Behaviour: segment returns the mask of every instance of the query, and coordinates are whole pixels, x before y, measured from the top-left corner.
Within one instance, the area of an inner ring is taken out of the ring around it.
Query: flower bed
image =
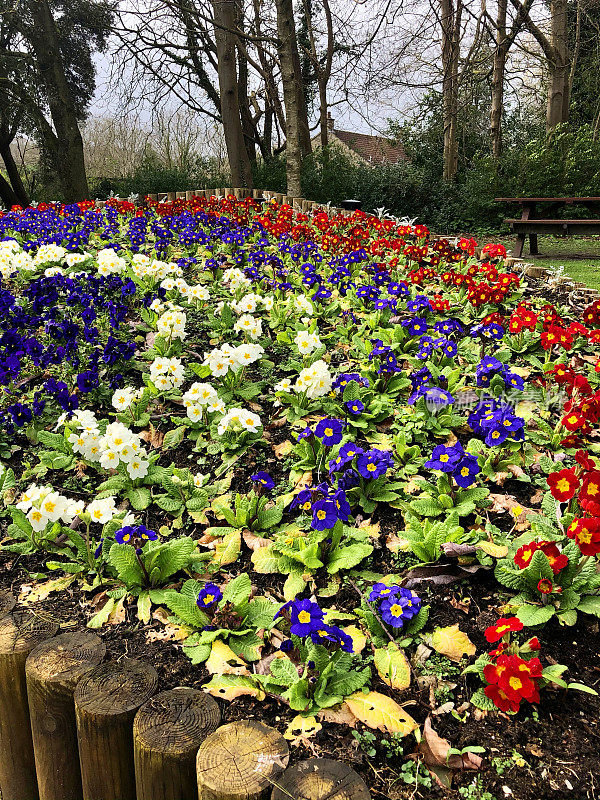
[[[504,247],[487,244],[477,259],[475,241],[432,239],[427,229],[372,217],[295,213],[288,207],[245,200],[195,198],[137,208],[126,201],[68,206],[44,205],[0,216],[0,378],[4,390],[0,407],[3,584],[23,606],[61,625],[93,628],[106,645],[109,660],[136,656],[157,667],[159,689],[192,686],[218,698],[225,721],[253,718],[277,727],[291,745],[292,762],[315,754],[345,761],[358,770],[375,798],[426,796],[457,786],[463,797],[580,797],[600,774],[596,650],[600,601],[600,470],[598,458],[600,302],[567,306],[566,297],[550,298],[544,285],[506,269]]]

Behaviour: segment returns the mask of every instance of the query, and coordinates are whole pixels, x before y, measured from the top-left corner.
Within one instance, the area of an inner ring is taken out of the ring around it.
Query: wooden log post
[[[287,742],[278,731],[261,722],[250,720],[244,720],[224,725],[206,739],[198,751],[197,764],[198,800],[259,800],[267,796],[287,765],[289,758]]]
[[[328,759],[314,758],[299,762],[286,770],[277,783],[272,792],[271,800],[325,800],[371,800],[371,795],[362,778],[346,764]]]
[[[32,734],[40,800],[82,800],[81,775],[78,754],[77,735],[74,702],[74,691],[80,679],[98,665],[104,658],[106,649],[101,639],[90,631],[79,631],[60,635],[37,646],[29,655],[26,662],[26,676]]]
[[[3,616],[0,620],[0,795],[7,800],[37,800],[38,793],[25,673],[25,662],[30,652],[41,642],[55,635],[59,625],[44,620],[29,611],[18,610]],[[5,607],[7,598],[3,598]]]
[[[10,613],[14,608],[16,604],[16,597],[9,591],[8,590],[0,592],[0,619],[4,617]]]
[[[75,691],[74,697],[83,792],[83,800],[136,800],[135,773],[133,751],[133,722],[136,712],[156,691],[158,684],[157,671],[151,666],[133,659],[102,664],[82,678]]]
[[[135,771],[137,800],[192,800],[197,793],[196,772],[196,755],[202,742],[219,727],[221,717],[219,706],[213,698],[201,691],[185,687],[179,687],[158,694],[142,706],[135,717],[133,728]]]

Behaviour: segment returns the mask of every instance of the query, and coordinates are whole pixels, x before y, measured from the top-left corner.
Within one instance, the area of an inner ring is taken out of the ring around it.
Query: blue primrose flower
[[[322,419],[317,425],[315,429],[315,436],[321,440],[326,446],[333,446],[341,442],[344,426],[344,422],[338,419]]]
[[[354,400],[346,401],[345,405],[348,412],[354,416],[359,416],[363,412],[365,407],[363,403],[360,400],[356,399]]]
[[[414,593],[410,589],[400,588],[398,592],[390,596],[383,598],[380,605],[380,610],[383,621],[387,624],[394,628],[402,628],[405,622],[413,618],[420,610],[422,600]]]
[[[329,461],[329,470],[330,474],[340,470],[346,465],[352,461],[355,456],[360,455],[364,452],[362,449],[353,443],[350,442],[343,445],[338,452],[337,456]]]
[[[323,625],[324,612],[317,604],[308,599],[304,599],[297,601],[292,601],[289,605],[291,616],[291,622],[290,629],[291,633],[300,637],[304,637],[310,634],[315,630]]]
[[[329,499],[320,499],[312,507],[312,518],[311,525],[314,530],[320,531],[330,529],[334,527],[338,519],[338,509],[335,502]]]
[[[451,446],[439,445],[435,447],[429,460],[425,462],[424,467],[428,469],[435,469],[440,470],[446,473],[451,473],[465,455],[464,447],[458,442]]]
[[[377,449],[372,449],[359,455],[356,462],[356,466],[359,473],[363,478],[374,480],[386,474],[389,469],[393,467],[393,458],[390,452]]]
[[[339,644],[342,651],[349,653],[353,653],[353,641],[350,635],[346,633],[340,628],[336,626],[332,626],[322,623],[322,625],[311,632],[310,634],[312,642],[316,644],[323,644],[327,642]]]
[[[199,593],[197,600],[197,605],[202,609],[209,608],[220,601],[223,596],[222,592],[219,586],[211,582],[207,582]]]
[[[115,532],[115,541],[120,544],[129,544],[136,545],[140,542],[149,541],[156,541],[158,538],[158,534],[154,531],[149,529],[142,525],[136,526],[125,526]]]
[[[476,477],[479,473],[480,469],[477,457],[467,453],[456,466],[452,473],[452,476],[461,488],[467,488],[476,482]]]
[[[251,480],[255,483],[260,484],[264,489],[269,490],[273,489],[275,485],[274,481],[268,473],[264,471],[260,471],[255,474],[251,476]]]
[[[367,601],[372,602],[380,600],[388,596],[395,594],[400,590],[400,586],[389,586],[381,582],[377,582],[372,587]]]

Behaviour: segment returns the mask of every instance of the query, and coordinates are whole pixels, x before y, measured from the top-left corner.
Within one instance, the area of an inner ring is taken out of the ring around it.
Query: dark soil
[[[440,701],[416,669],[411,688],[395,699],[405,705],[408,713],[421,723],[443,703],[453,702],[457,717],[448,712],[432,715],[433,729],[458,749],[475,745],[485,748],[480,784],[498,800],[507,797],[519,800],[592,800],[600,783],[600,698],[575,691],[546,691],[540,708],[525,705],[516,717],[481,713],[466,704],[478,684],[476,677],[453,674],[448,680],[456,687]],[[413,737],[402,740],[403,754],[389,756],[381,741],[389,737],[378,733],[375,757],[367,757],[347,725],[323,722],[323,729],[305,745],[295,747],[294,759],[316,755],[342,760],[353,765],[369,785],[375,800],[458,795],[455,788],[469,785],[476,777],[473,771],[455,771],[452,790],[428,789],[403,782],[398,771],[415,746]],[[199,687],[209,678],[205,666],[192,666],[178,643],[151,638],[165,629],[159,620],[143,626],[130,608],[125,622],[97,630],[107,647],[107,658],[137,657],[156,666],[160,690],[180,685]],[[432,606],[429,627],[459,624],[481,653],[488,647],[482,631],[499,617],[503,600],[489,571],[483,569],[450,586],[418,589],[421,595]],[[598,625],[587,618],[571,629],[550,622],[541,633],[543,664],[561,662],[569,667],[568,679],[600,690],[600,641]],[[59,622],[63,631],[84,627],[95,610],[90,606],[91,595],[72,588],[30,606],[36,613]],[[269,697],[261,703],[245,696],[228,703],[220,701],[224,721],[258,717],[284,732],[293,715],[285,704]],[[43,554],[21,557],[0,554],[1,585],[18,596],[22,584],[32,583],[28,573],[45,571]],[[257,592],[279,593],[284,579],[278,576],[253,574]],[[358,595],[348,584],[334,597],[337,608],[351,610],[357,605]],[[395,571],[388,550],[377,551],[377,571]],[[392,691],[375,679],[374,690],[391,695]],[[249,553],[235,569],[245,570]],[[466,795],[478,799],[481,794]]]

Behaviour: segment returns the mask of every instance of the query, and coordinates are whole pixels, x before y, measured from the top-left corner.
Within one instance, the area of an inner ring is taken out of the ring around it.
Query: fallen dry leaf
[[[207,669],[210,674],[221,676],[226,675],[248,675],[250,674],[246,664],[243,659],[236,655],[228,645],[220,639],[216,639],[212,644],[210,655],[205,664]]]
[[[315,716],[303,716],[298,713],[289,724],[284,734],[284,738],[290,742],[292,746],[298,746],[301,744],[307,745],[309,738],[315,735],[322,729],[322,725],[318,722]]]
[[[457,754],[447,755],[451,747],[450,742],[441,737],[433,730],[430,717],[427,717],[424,724],[423,731],[423,737],[419,745],[418,749],[422,756],[425,763],[429,766],[443,766],[452,769],[470,769],[479,770],[482,764],[482,759],[477,755],[473,753]]]
[[[162,446],[164,438],[164,433],[155,428],[151,422],[148,431],[145,430],[140,433],[140,438],[147,442],[152,449],[160,449]]]
[[[50,580],[41,584],[28,585],[26,584],[21,586],[21,591],[19,601],[24,604],[34,603],[45,599],[53,592],[62,591],[70,586],[75,580],[76,576],[72,574],[68,574],[61,577]]]
[[[294,445],[290,440],[286,440],[277,445],[272,445],[273,452],[278,460],[282,460],[283,459],[292,452]]]
[[[317,715],[319,719],[336,724],[346,724],[351,727],[355,727],[358,720],[351,710],[347,703],[343,702],[342,704],[321,710]]]
[[[402,707],[391,698],[380,693],[371,691],[367,695],[361,691],[346,698],[345,702],[358,720],[362,722],[370,728],[384,730],[390,733],[396,733],[402,736],[406,736],[418,727],[418,723],[404,711]]]
[[[489,509],[491,513],[510,513],[515,522],[515,529],[520,532],[527,530],[531,527],[531,523],[527,516],[531,513],[535,513],[532,509],[525,507],[517,501],[517,499],[512,495],[497,494],[491,493],[489,496],[492,501],[492,505]]]
[[[253,551],[266,547],[271,543],[269,539],[255,534],[249,530],[247,529],[242,531],[242,535],[244,542],[249,549]]]
[[[446,656],[450,659],[456,662],[460,661],[463,655],[471,656],[475,654],[476,650],[475,646],[466,634],[459,629],[459,624],[435,629],[432,634],[424,637],[426,642],[438,652]]]

